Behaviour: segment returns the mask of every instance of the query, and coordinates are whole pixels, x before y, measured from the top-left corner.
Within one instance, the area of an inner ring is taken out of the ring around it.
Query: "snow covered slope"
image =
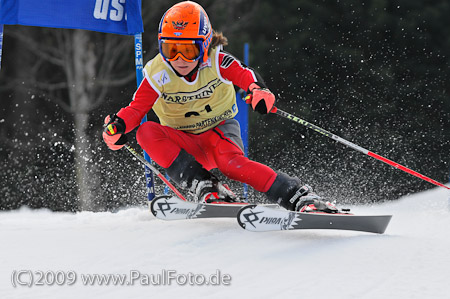
[[[197,220],[166,222],[154,218],[147,209],[136,208],[113,213],[55,213],[43,210],[35,211],[27,209],[0,213],[0,298],[247,298],[344,298],[450,298],[450,215],[447,202],[449,195],[446,190],[440,188],[402,198],[395,202],[372,206],[352,206],[353,212],[364,214],[392,213],[394,217],[384,235],[344,231],[329,231],[321,230],[254,233],[242,230],[233,219]],[[116,285],[84,284],[89,274],[120,274],[137,277],[133,284]],[[34,278],[33,284],[51,282],[53,275],[59,275],[58,284],[23,286],[19,283],[30,283],[30,276]],[[161,279],[164,275],[172,277],[162,285],[152,285],[148,278]],[[222,279],[222,285],[198,285],[212,276],[212,283]]]

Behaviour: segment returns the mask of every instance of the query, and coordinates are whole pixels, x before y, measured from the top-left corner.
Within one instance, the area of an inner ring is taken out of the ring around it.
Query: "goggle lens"
[[[161,40],[161,52],[164,57],[170,61],[176,60],[180,55],[185,61],[192,62],[200,58],[200,44],[195,41],[188,42],[184,41],[183,42],[177,41],[173,41]]]

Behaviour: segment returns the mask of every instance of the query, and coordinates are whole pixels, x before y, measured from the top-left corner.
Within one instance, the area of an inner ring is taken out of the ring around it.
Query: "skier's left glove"
[[[248,94],[245,99],[247,104],[251,105],[254,111],[256,111],[262,114],[266,114],[270,113],[274,106],[275,102],[275,95],[268,89],[261,86],[256,83],[252,83],[249,87]]]
[[[111,150],[118,150],[122,148],[126,144],[128,140],[127,136],[125,133],[125,124],[124,120],[116,115],[109,115],[105,117],[104,124],[105,122],[103,133],[102,133],[104,141]]]

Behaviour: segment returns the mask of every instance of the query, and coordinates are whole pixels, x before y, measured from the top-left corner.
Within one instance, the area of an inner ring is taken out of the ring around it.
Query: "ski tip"
[[[166,199],[168,199],[172,196],[166,195],[161,195],[157,196],[151,201],[150,206],[150,210],[152,214],[156,217],[157,217],[157,213],[158,214],[156,205],[158,201]]]
[[[258,206],[257,205],[251,204],[252,205],[248,205],[240,209],[239,213],[238,211],[237,219],[238,223],[241,228],[246,229],[247,223],[251,223],[253,221],[252,214],[251,210]]]

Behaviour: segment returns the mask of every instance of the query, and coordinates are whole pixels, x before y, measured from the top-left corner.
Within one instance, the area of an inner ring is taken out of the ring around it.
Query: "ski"
[[[391,219],[392,215],[357,215],[341,213],[334,214],[326,213],[316,213],[296,212],[279,209],[274,209],[258,205],[247,205],[240,210],[237,216],[238,223],[243,228],[250,231],[255,231],[259,232],[266,231],[293,230],[300,229],[328,229],[349,230],[383,234],[385,231]]]
[[[221,217],[228,218],[235,218],[241,208],[248,205],[247,203],[198,203],[185,201],[175,196],[159,196],[152,200],[150,208],[153,215],[159,219],[168,220],[193,219],[202,218],[217,218]]]

